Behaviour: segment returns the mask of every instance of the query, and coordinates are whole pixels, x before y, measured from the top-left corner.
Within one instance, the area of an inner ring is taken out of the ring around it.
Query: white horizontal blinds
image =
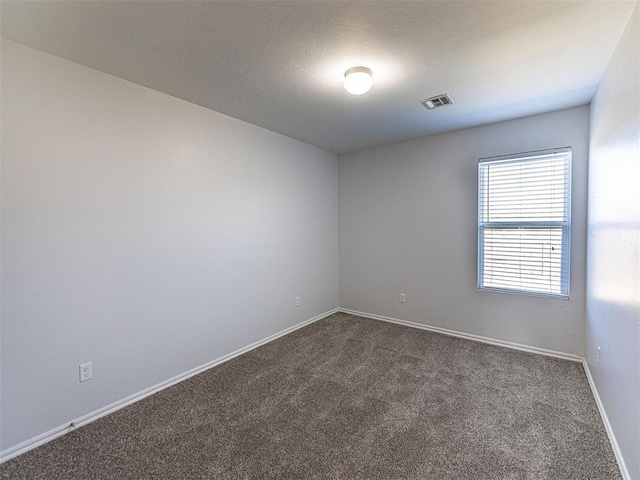
[[[563,228],[542,228],[535,229],[516,228],[506,229],[485,228],[484,237],[484,263],[483,286],[502,289],[512,289],[525,292],[563,295],[562,266],[563,261],[562,248]]]
[[[569,274],[570,193],[571,149],[559,150],[527,154],[517,157],[481,160],[479,164],[479,288],[506,290],[554,296],[568,296]]]

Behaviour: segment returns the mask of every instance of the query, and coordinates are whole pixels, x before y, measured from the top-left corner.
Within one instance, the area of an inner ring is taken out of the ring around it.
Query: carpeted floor
[[[343,314],[335,314],[141,401],[0,466],[0,479],[137,479],[427,479],[617,479],[621,477],[581,364],[507,349]]]

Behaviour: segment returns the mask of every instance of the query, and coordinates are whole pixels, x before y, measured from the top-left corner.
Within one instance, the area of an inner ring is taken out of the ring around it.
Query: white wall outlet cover
[[[406,301],[406,297],[404,293],[400,293],[400,301],[401,303],[405,303]]]
[[[89,362],[88,363],[80,364],[79,367],[79,377],[80,382],[83,382],[91,379],[92,377],[92,364],[93,363]]]
[[[299,296],[297,296],[296,299],[296,307],[299,307],[301,304],[301,300]]]

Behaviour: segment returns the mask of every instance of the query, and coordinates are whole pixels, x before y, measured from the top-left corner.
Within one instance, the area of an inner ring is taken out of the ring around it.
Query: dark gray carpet
[[[343,479],[616,479],[621,478],[581,364],[493,346],[338,313],[154,395],[0,466],[2,479],[236,479],[240,478]]]

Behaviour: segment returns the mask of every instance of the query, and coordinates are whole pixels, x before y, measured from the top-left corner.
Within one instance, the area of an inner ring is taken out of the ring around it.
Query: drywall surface
[[[4,40],[2,46],[2,449],[6,449],[64,423],[336,307],[338,247],[337,157],[325,151],[166,95]],[[93,380],[79,384],[78,364],[93,363]],[[301,296],[301,307],[295,307],[295,296]]]
[[[1,31],[6,38],[176,96],[332,151],[343,153],[424,135],[560,109],[588,103],[632,8],[628,1],[384,1],[3,1]],[[373,69],[375,81],[371,94],[362,97],[347,95],[342,86],[345,70],[361,63]],[[438,115],[424,115],[419,99],[449,91],[456,102]]]
[[[588,106],[423,138],[340,156],[339,169],[340,307],[572,354],[582,355],[584,342],[586,210],[586,192],[589,116]],[[477,290],[477,162],[480,158],[563,146],[573,147],[571,271],[570,301]],[[406,303],[399,303],[399,293],[406,293]]]
[[[639,34],[640,6],[637,5],[605,73],[591,105],[591,135],[590,146],[588,223],[586,357],[591,373],[631,479],[640,479],[640,182],[640,38]],[[598,363],[597,346],[601,347],[601,357]]]

